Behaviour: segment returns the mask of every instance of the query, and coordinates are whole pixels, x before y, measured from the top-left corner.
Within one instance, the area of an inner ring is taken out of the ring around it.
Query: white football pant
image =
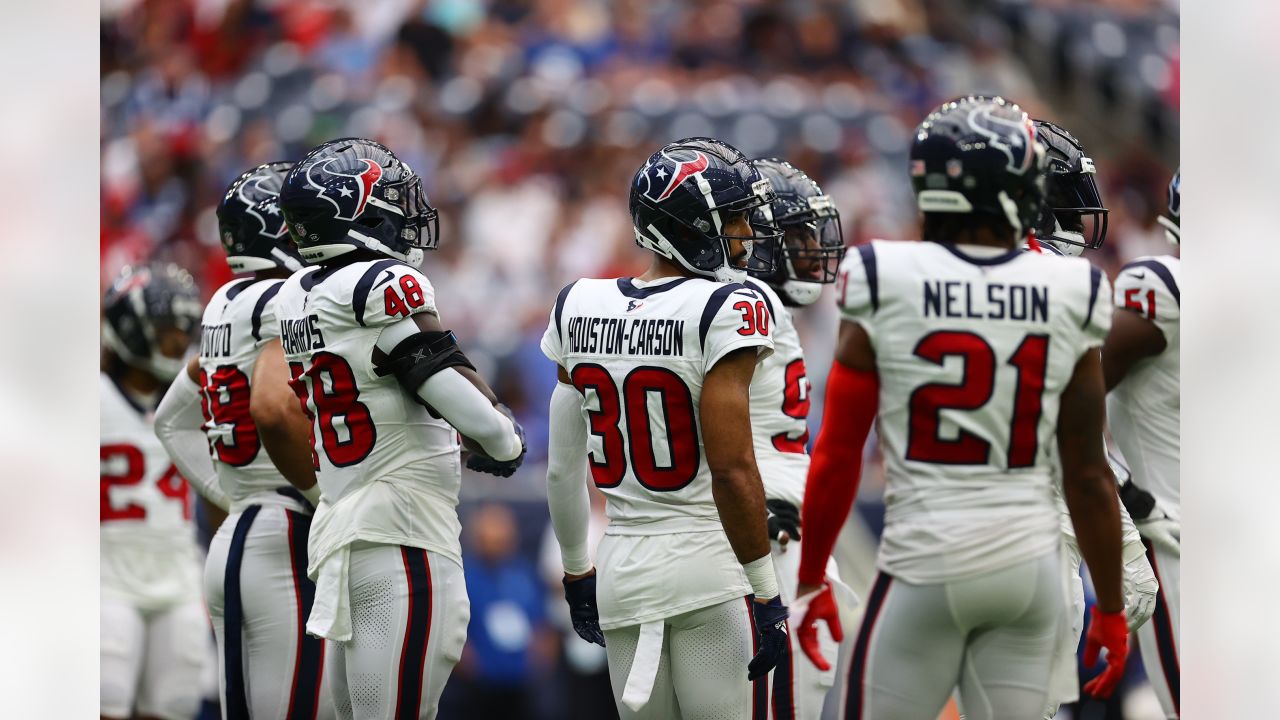
[[[1147,558],[1157,578],[1159,589],[1154,613],[1149,621],[1137,630],[1143,666],[1166,716],[1171,719],[1179,717],[1180,675],[1178,642],[1180,637],[1180,558],[1172,555],[1144,540],[1147,551]]]
[[[460,564],[436,553],[413,547],[358,542],[351,544],[349,564],[349,597],[353,638],[346,642],[328,642],[326,666],[339,719],[348,720],[433,720],[437,715],[439,698],[452,670],[461,656],[471,611]]]
[[[331,720],[335,716],[324,673],[325,641],[305,634],[305,625],[314,598],[314,585],[307,577],[307,541],[311,516],[276,505],[253,505],[228,517],[211,541],[205,571],[205,592],[218,646],[219,696],[224,720],[270,719],[275,720]]]
[[[642,625],[633,625],[604,631],[611,684],[621,720],[767,720],[767,676],[752,683],[747,680],[747,667],[754,653],[756,638],[749,598],[734,599],[657,621],[662,624],[661,645],[651,648],[656,657],[635,658],[640,644]],[[624,703],[623,698],[628,679],[637,660],[642,669],[656,662],[656,673],[647,702],[636,711]]]
[[[194,600],[161,610],[142,610],[130,603],[103,596],[100,606],[100,715],[109,718],[131,718],[136,714],[170,720],[191,720],[199,709],[202,693],[202,679],[210,659],[208,624],[202,602]]]
[[[1063,574],[1057,552],[974,578],[927,585],[911,584],[881,572],[873,583],[855,642],[847,678],[846,719],[913,720],[937,717],[957,684],[968,720],[1023,720],[1040,717],[1045,708],[1055,655],[1067,611],[1062,589]]]

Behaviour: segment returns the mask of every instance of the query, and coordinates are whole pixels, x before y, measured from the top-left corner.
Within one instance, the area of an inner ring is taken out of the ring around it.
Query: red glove
[[[839,617],[839,611],[829,584],[824,582],[822,588],[814,593],[800,598],[793,604],[798,613],[804,612],[797,630],[800,646],[811,662],[821,671],[827,671],[831,666],[821,653],[817,633],[816,621],[820,619],[826,622],[833,638],[838,642],[843,640],[843,632]]]
[[[1083,661],[1086,667],[1090,667],[1097,663],[1101,647],[1107,649],[1106,667],[1103,672],[1087,683],[1083,688],[1086,693],[1098,698],[1106,698],[1110,696],[1123,676],[1129,649],[1127,620],[1124,612],[1108,613],[1102,612],[1094,605],[1085,645]]]

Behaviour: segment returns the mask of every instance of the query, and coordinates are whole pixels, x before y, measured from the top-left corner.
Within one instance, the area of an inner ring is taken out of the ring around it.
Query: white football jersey
[[[1055,505],[1056,426],[1060,397],[1082,355],[1101,346],[1111,321],[1106,276],[1083,259],[971,246],[949,246],[936,243],[875,241],[846,254],[837,283],[837,299],[845,319],[862,325],[874,346],[880,385],[877,429],[886,463],[886,522],[878,562],[882,570],[913,583],[935,583],[983,574],[1049,553],[1058,545],[1058,515]]]
[[[1112,433],[1131,470],[1136,485],[1152,494],[1165,514],[1174,519],[1180,519],[1180,260],[1172,256],[1139,258],[1127,264],[1116,277],[1114,297],[1115,308],[1135,311],[1155,324],[1166,340],[1166,348],[1158,355],[1138,361],[1123,380],[1107,395],[1108,418]]]
[[[727,352],[754,347],[762,357],[772,351],[771,320],[764,298],[745,286],[684,277],[642,282],[631,278],[578,280],[560,292],[541,344],[544,354],[566,370],[583,398],[583,421],[588,427],[588,459],[592,479],[606,498],[607,536],[638,537],[616,564],[601,556],[599,606],[602,627],[647,622],[748,594],[750,589],[721,525],[704,448],[699,404],[705,375]]]
[[[748,280],[746,284],[763,296],[773,320],[770,334],[774,344],[774,352],[762,361],[757,368],[751,384],[751,414],[755,454],[768,499],[780,499],[801,507],[810,459],[807,449],[809,434],[807,423],[811,386],[808,379],[803,352],[790,310],[771,287],[761,281]]]
[[[213,295],[203,314],[199,360],[202,409],[212,457],[221,489],[236,507],[253,501],[282,504],[298,509],[305,507],[299,494],[280,474],[263,448],[250,412],[250,394],[254,368],[262,346],[280,331],[274,312],[274,299],[285,281],[278,279],[263,280],[237,279],[223,286]]]
[[[290,385],[304,402],[312,419],[312,453],[323,498],[310,530],[309,557],[312,575],[331,552],[355,540],[400,544],[439,552],[461,563],[457,506],[461,473],[459,435],[446,421],[434,417],[391,375],[377,375],[371,356],[382,329],[418,312],[437,312],[433,289],[424,274],[404,263],[387,259],[303,269],[286,280],[275,300],[281,342],[293,379]]]
[[[101,582],[103,594],[148,610],[168,607],[200,597],[200,562],[192,516],[194,499],[186,479],[178,472],[153,431],[153,410],[136,406],[105,372],[100,376],[100,478],[101,482],[100,537]]]

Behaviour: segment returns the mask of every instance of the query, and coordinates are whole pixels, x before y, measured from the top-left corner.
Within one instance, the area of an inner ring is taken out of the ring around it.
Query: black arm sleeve
[[[417,389],[433,375],[449,367],[458,366],[474,369],[474,367],[459,348],[455,337],[451,331],[424,331],[407,338],[399,343],[384,360],[378,363],[375,372],[380,376],[394,375],[403,387],[417,399]]]

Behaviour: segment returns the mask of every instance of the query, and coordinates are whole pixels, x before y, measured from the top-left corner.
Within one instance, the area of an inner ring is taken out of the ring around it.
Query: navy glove
[[[563,579],[566,600],[569,606],[572,623],[575,632],[585,641],[605,646],[605,640],[599,624],[599,614],[596,599],[596,575],[592,575],[576,580]]]
[[[765,501],[768,513],[767,522],[768,535],[771,540],[782,542],[780,536],[782,532],[786,532],[789,540],[799,541],[801,537],[800,532],[800,514],[798,508],[788,501],[779,499],[772,499]]]
[[[750,600],[756,628],[759,634],[759,645],[758,650],[748,666],[748,680],[753,681],[766,675],[784,659],[789,651],[789,641],[786,622],[790,612],[778,596],[763,604]]]
[[[511,420],[515,431],[521,442],[521,452],[516,458],[506,461],[498,461],[479,452],[471,452],[467,460],[466,467],[471,470],[503,477],[509,477],[520,467],[527,452],[527,444],[524,431],[508,407],[502,404],[498,404],[494,407],[501,412]]]

